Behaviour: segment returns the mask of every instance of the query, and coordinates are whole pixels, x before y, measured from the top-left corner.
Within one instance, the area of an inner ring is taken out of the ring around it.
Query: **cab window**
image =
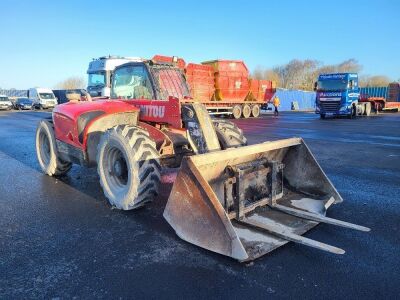
[[[140,65],[136,66],[127,66],[120,68],[115,71],[112,85],[111,98],[130,99],[154,99],[153,89],[146,69],[144,65]]]

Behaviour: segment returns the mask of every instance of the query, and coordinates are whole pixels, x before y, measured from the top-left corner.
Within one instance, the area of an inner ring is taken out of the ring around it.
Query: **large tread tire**
[[[246,104],[244,104],[242,110],[242,114],[244,118],[249,118],[251,115],[251,109],[250,105]]]
[[[259,117],[260,113],[260,106],[257,104],[256,104],[252,106],[251,111],[252,117],[257,118]]]
[[[107,130],[102,136],[98,145],[97,158],[97,168],[104,194],[111,204],[119,209],[128,210],[140,207],[153,200],[157,195],[160,182],[160,169],[159,153],[156,149],[156,144],[149,136],[148,132],[138,127],[126,125],[120,125]],[[126,171],[124,176],[122,169]],[[120,165],[116,168],[116,163]]]
[[[72,167],[72,163],[61,160],[58,156],[55,139],[53,126],[51,122],[45,120],[41,120],[37,126],[36,135],[35,142],[36,140],[36,152],[38,161],[40,166],[44,173],[50,176],[61,176],[67,173]]]
[[[220,145],[223,150],[225,149],[244,146],[247,145],[247,140],[244,136],[242,130],[233,123],[229,121],[225,120],[213,120],[214,126]]]

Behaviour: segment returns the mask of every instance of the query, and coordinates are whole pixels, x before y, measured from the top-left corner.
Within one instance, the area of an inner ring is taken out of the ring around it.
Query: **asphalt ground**
[[[251,144],[295,136],[303,137],[326,173],[344,199],[343,203],[333,206],[328,212],[328,216],[367,226],[373,229],[368,233],[355,231],[324,224],[319,225],[304,236],[345,249],[345,255],[335,255],[293,243],[289,243],[248,265],[239,263],[231,259],[202,249],[180,240],[161,215],[171,186],[164,186],[161,195],[146,208],[127,212],[115,210],[107,203],[99,184],[96,170],[74,166],[66,177],[55,179],[42,174],[37,163],[34,147],[34,135],[37,122],[49,112],[0,112],[0,299],[37,298],[194,298],[250,298],[254,299],[277,298],[357,299],[400,298],[400,114],[383,114],[354,120],[342,119],[321,120],[313,113],[287,113],[275,118],[270,115],[257,119],[237,120],[237,124],[243,129]]]

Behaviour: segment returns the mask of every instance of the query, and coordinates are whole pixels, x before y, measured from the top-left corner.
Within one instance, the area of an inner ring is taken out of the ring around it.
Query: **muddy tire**
[[[251,115],[251,109],[250,105],[246,104],[244,104],[242,110],[242,114],[244,118],[249,118]]]
[[[252,106],[251,111],[253,117],[258,118],[260,114],[260,106],[256,104]]]
[[[213,120],[214,125],[219,142],[222,149],[226,149],[235,147],[239,147],[247,145],[247,140],[244,136],[242,130],[233,123],[229,121],[225,120]]]
[[[41,120],[38,125],[36,132],[36,152],[38,161],[41,168],[43,172],[50,176],[60,176],[65,174],[71,169],[72,165],[70,162],[66,162],[60,159],[58,156],[55,139],[53,126],[51,122],[45,120]]]
[[[157,196],[160,182],[160,171],[159,154],[156,148],[155,142],[151,139],[146,131],[135,126],[121,125],[107,130],[102,136],[98,145],[97,158],[97,168],[100,179],[100,183],[106,196],[110,203],[119,209],[128,210],[138,208],[151,201]]]
[[[234,119],[238,119],[241,118],[242,112],[242,107],[239,105],[235,105],[232,110],[232,115]]]

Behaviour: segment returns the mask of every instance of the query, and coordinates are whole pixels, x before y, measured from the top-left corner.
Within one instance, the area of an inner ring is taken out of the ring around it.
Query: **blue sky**
[[[2,41],[0,49],[0,88],[28,88],[34,86],[52,87],[58,82],[70,76],[86,76],[87,65],[92,58],[110,54],[132,56],[151,57],[155,54],[178,55],[187,61],[198,62],[218,58],[244,60],[251,71],[258,65],[269,67],[286,63],[292,59],[317,59],[327,64],[340,62],[349,58],[356,58],[364,67],[362,74],[386,75],[395,80],[400,78],[400,0],[346,1],[342,0],[328,1],[216,1],[127,1],[83,1],[34,1],[2,0],[0,24]]]

